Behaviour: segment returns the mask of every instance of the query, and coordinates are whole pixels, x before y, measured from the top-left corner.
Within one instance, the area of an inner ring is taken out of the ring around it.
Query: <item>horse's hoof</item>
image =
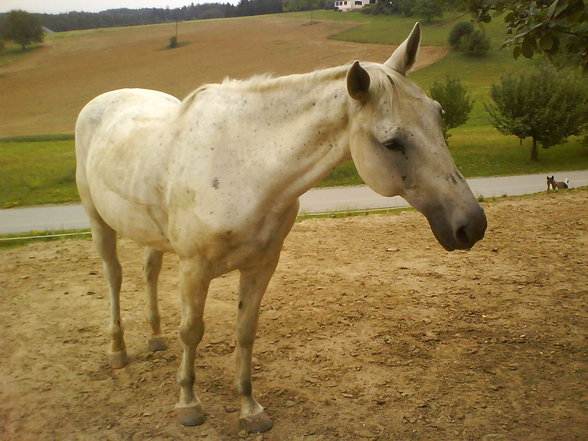
[[[245,430],[250,433],[260,433],[265,432],[269,430],[273,427],[273,421],[269,418],[265,412],[261,412],[261,413],[254,415],[246,417],[239,417],[239,426],[240,430]]]
[[[126,349],[121,351],[113,352],[108,352],[109,364],[114,369],[119,369],[124,367],[130,362],[127,356]]]
[[[185,426],[195,426],[203,424],[205,420],[205,416],[200,405],[188,407],[180,407],[176,406],[176,414],[180,423]]]
[[[167,349],[168,347],[166,338],[163,336],[156,336],[158,337],[153,337],[149,338],[148,343],[148,347],[150,351],[162,351]]]

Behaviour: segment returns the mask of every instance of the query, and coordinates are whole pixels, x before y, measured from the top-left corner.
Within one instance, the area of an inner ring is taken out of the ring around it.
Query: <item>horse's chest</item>
[[[220,272],[228,271],[249,266],[254,266],[263,262],[268,255],[272,255],[278,241],[278,228],[268,229],[242,231],[238,232],[232,231],[227,231],[217,236],[214,241],[216,244],[210,251],[209,260],[213,262],[220,268]]]
[[[264,264],[268,259],[272,259],[280,251],[282,242],[289,229],[285,225],[284,216],[267,214],[251,221],[241,223],[218,220],[214,223],[201,224],[202,228],[199,234],[192,235],[197,245],[195,252],[202,255],[209,263],[217,276],[226,272]],[[180,242],[179,247],[190,242],[190,240]]]

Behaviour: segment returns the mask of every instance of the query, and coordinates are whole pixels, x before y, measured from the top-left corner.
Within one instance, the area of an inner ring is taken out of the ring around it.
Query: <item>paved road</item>
[[[0,234],[27,233],[33,231],[89,229],[89,223],[81,205],[60,205],[58,206],[48,206],[0,210]],[[339,211],[405,207],[409,204],[400,197],[387,198],[380,196],[365,186],[354,186],[310,190],[301,197],[300,214],[312,214]],[[493,197],[499,197],[505,195],[518,195],[535,193],[546,190],[546,175],[555,175],[557,180],[570,179],[571,187],[588,186],[588,170],[580,171],[559,172],[517,176],[467,179],[469,184],[476,196]]]

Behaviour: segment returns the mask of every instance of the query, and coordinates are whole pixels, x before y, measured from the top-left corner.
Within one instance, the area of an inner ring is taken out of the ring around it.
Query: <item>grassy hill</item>
[[[146,87],[165,91],[181,98],[202,83],[220,81],[226,76],[242,78],[265,72],[280,74],[297,73],[340,64],[356,59],[383,62],[391,54],[391,47],[384,44],[399,44],[406,36],[416,20],[393,16],[377,17],[356,13],[339,13],[331,11],[314,11],[312,27],[309,12],[181,23],[179,31],[180,48],[171,51],[165,48],[169,37],[175,31],[172,24],[78,31],[52,34],[44,46],[23,54],[10,48],[0,56],[0,77],[4,85],[0,98],[0,136],[72,133],[76,115],[87,101],[102,92],[123,87]],[[460,78],[477,102],[466,126],[451,131],[450,148],[458,166],[466,176],[499,175],[588,168],[588,154],[577,140],[540,152],[540,161],[533,163],[528,160],[528,149],[515,138],[503,136],[490,126],[483,104],[488,98],[489,87],[507,70],[533,69],[535,61],[513,60],[509,50],[498,50],[503,36],[499,20],[486,27],[494,46],[486,57],[477,58],[450,51],[440,60],[411,74],[411,78],[428,90],[435,80],[442,80],[448,76]],[[74,162],[73,141],[41,136],[0,143],[0,165],[4,185],[0,186],[0,207],[63,202],[77,199],[73,177]],[[433,59],[447,52],[447,35],[456,22],[469,19],[448,13],[443,19],[423,26],[423,57]],[[345,164],[319,185],[323,186],[362,183],[351,164]]]

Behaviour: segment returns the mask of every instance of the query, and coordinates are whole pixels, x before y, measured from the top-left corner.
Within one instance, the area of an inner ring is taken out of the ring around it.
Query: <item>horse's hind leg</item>
[[[150,350],[155,351],[163,350],[167,349],[167,343],[165,338],[162,334],[160,324],[160,317],[158,305],[158,279],[162,265],[163,253],[153,248],[147,248],[145,259],[145,276],[147,284],[147,290],[149,306],[148,317],[148,321],[150,325],[152,334],[148,341],[148,346]]]
[[[208,290],[211,278],[206,263],[198,258],[180,258],[180,288],[182,300],[182,306],[180,330],[180,338],[183,348],[182,360],[177,376],[177,380],[181,388],[179,401],[176,406],[176,413],[181,424],[191,426],[202,424],[205,418],[200,401],[194,391],[195,374],[194,365],[196,349],[203,336],[204,330],[203,314]]]
[[[122,281],[122,270],[117,255],[117,242],[116,231],[109,227],[97,213],[90,212],[90,218],[93,236],[94,241],[99,255],[102,259],[104,272],[109,287],[111,310],[111,318],[109,330],[111,341],[108,353],[110,365],[114,368],[122,368],[128,363],[128,359],[123,335],[124,333],[120,313],[120,292]]]

